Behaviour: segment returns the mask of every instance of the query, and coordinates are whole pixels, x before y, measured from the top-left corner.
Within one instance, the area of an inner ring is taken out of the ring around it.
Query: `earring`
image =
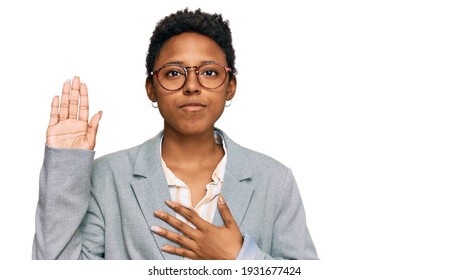
[[[227,99],[225,106],[226,107],[230,107],[232,103],[232,99],[228,100]]]
[[[154,108],[158,108],[157,102],[151,102],[152,107]]]

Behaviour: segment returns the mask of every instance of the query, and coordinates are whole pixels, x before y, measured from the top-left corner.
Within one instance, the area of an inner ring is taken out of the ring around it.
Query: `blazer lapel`
[[[231,175],[225,175],[225,177],[221,192],[232,214],[234,219],[239,227],[240,227],[251,200],[252,195],[254,191],[254,187],[250,185],[245,184],[244,180],[241,181]],[[213,224],[223,227],[224,223],[218,208],[213,219]]]
[[[251,180],[252,174],[251,163],[246,153],[246,150],[234,142],[222,131],[217,129],[222,134],[224,138],[227,151],[227,160],[225,176],[221,192],[236,222],[240,227],[251,200],[254,190],[254,186],[246,183]],[[223,226],[223,220],[217,208],[217,210],[212,223],[218,226]]]
[[[154,216],[154,211],[158,209],[175,216],[175,213],[172,209],[165,205],[164,201],[171,199],[166,180],[162,169],[160,157],[160,142],[161,132],[157,136],[149,140],[142,145],[137,155],[134,170],[134,180],[131,184],[135,195],[138,201],[140,208],[150,230],[152,226],[159,226],[175,232],[179,232],[168,224]],[[182,257],[161,251],[161,247],[165,245],[180,246],[158,235],[151,231],[153,237],[164,259],[175,260],[182,259]]]

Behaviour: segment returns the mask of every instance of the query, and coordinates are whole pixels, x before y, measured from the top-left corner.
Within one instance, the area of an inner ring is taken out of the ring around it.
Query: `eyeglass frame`
[[[150,76],[155,76],[159,83],[161,87],[168,91],[173,91],[171,92],[177,91],[185,86],[186,83],[188,78],[188,73],[189,73],[188,69],[196,69],[195,72],[197,80],[200,86],[204,88],[205,89],[216,89],[223,85],[226,80],[228,77],[228,73],[230,73],[234,76],[237,75],[237,69],[233,70],[230,68],[215,62],[208,62],[202,64],[198,66],[189,66],[185,67],[179,64],[174,63],[172,64],[166,64],[156,70],[150,72]],[[226,72],[226,76],[221,83],[221,84],[216,87],[212,88],[204,86],[200,81],[199,78],[199,73],[198,69],[203,66],[207,65],[211,65],[209,64],[214,64],[220,66],[224,68]],[[165,88],[159,80],[159,79],[158,75],[160,70],[169,66],[177,66],[183,69],[185,73],[184,75],[185,79],[183,84],[178,88],[173,90]]]

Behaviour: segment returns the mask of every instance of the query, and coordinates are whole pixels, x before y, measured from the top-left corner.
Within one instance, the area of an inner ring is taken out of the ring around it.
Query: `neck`
[[[164,137],[162,145],[162,156],[165,161],[186,162],[201,162],[223,151],[221,147],[215,143],[214,132],[213,128],[201,134],[189,135],[182,134],[166,127],[164,130]]]

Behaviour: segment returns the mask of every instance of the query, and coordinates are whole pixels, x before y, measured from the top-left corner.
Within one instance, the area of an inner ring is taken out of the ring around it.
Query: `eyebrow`
[[[184,62],[182,61],[171,61],[165,64],[164,65],[164,66],[169,65],[180,65],[184,66]],[[202,65],[210,63],[217,63],[217,62],[210,60],[204,60],[206,61],[201,61],[201,64],[198,65]]]
[[[184,63],[181,61],[170,61],[170,62],[163,64],[166,65],[181,65]]]

